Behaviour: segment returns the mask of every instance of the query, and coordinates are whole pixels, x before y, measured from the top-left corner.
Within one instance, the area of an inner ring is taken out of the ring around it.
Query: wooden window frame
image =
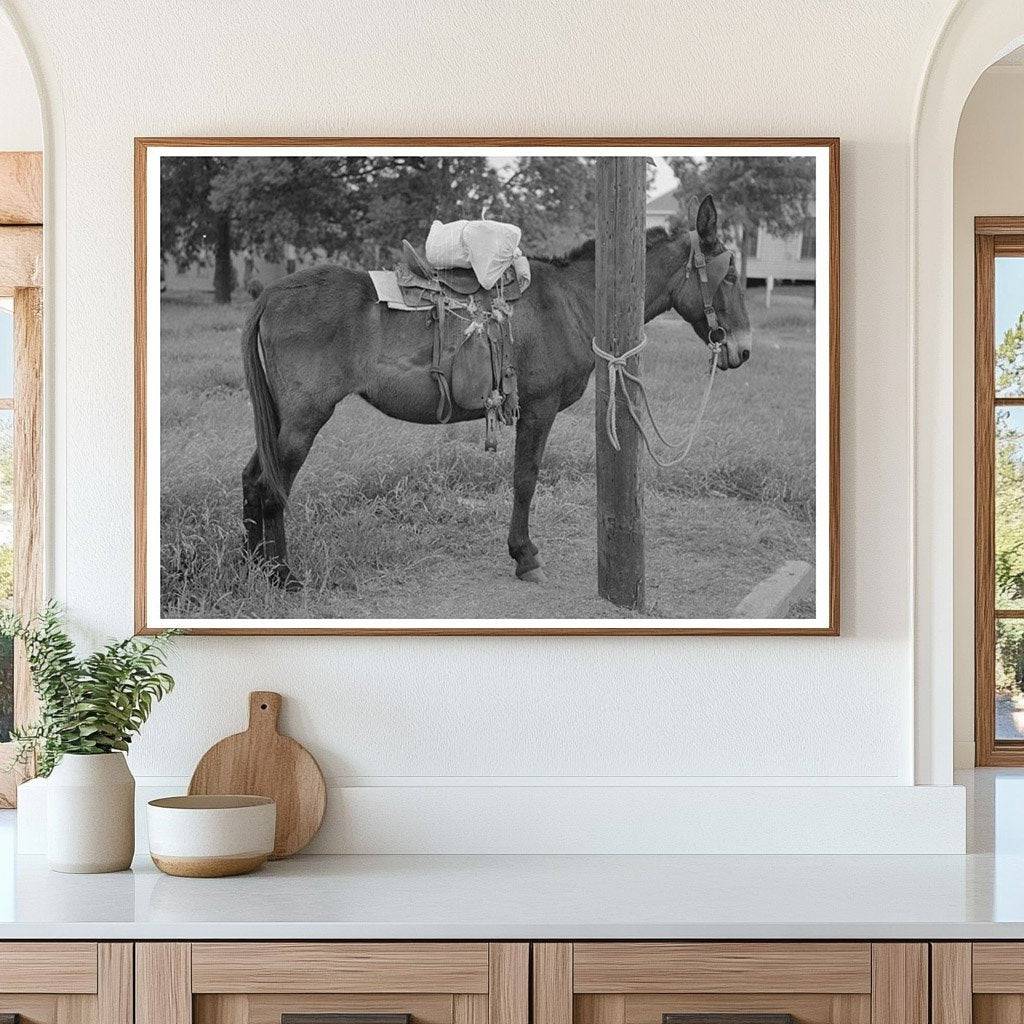
[[[978,767],[1024,766],[1024,741],[995,739],[995,632],[997,619],[1024,619],[1024,610],[998,610],[995,606],[995,418],[997,407],[1024,406],[1024,398],[995,398],[995,324],[994,320],[995,260],[998,256],[1024,256],[1024,216],[975,217],[975,762]]]
[[[42,309],[43,239],[42,216],[42,157],[41,153],[0,152],[0,297],[14,297],[14,401],[2,406],[15,408],[14,441],[14,608],[25,618],[38,611],[42,601],[43,566],[42,547],[42,478],[43,354]],[[37,706],[23,649],[17,645],[14,663],[14,725],[24,725],[35,718]],[[0,742],[0,807],[15,807],[17,786],[32,774],[32,765],[13,768],[14,744]]]

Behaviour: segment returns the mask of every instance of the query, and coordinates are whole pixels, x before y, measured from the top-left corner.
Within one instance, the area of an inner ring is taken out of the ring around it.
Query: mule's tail
[[[278,443],[280,424],[279,410],[269,385],[260,351],[260,320],[265,308],[265,302],[262,297],[255,302],[242,333],[242,354],[246,384],[252,404],[258,455],[264,484],[272,496],[285,504],[286,493]]]

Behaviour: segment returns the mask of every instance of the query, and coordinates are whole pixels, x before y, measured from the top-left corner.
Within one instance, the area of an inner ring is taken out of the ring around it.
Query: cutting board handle
[[[248,728],[250,732],[277,732],[282,699],[279,693],[268,691],[254,691],[249,694],[249,723]]]

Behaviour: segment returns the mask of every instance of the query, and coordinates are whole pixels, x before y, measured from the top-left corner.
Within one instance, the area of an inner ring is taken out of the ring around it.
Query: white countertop
[[[42,857],[20,858],[15,871],[0,881],[0,938],[189,939],[621,939],[866,938],[893,939],[1024,938],[1024,856],[965,856],[833,857],[573,856],[456,856],[302,857],[269,865],[254,876],[217,880],[189,880],[166,877],[141,860],[134,871],[102,876],[69,876],[48,872]]]
[[[42,856],[15,857],[13,812],[0,812],[0,939],[493,939],[1024,939],[1024,772],[974,772],[964,779],[969,791],[971,854],[958,856],[309,856],[271,864],[253,875],[233,879],[189,880],[164,876],[140,856],[133,871],[109,875],[60,875],[49,871]]]

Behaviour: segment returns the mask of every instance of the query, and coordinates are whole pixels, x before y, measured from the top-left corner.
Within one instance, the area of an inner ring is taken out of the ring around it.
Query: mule
[[[301,585],[288,566],[285,519],[288,494],[319,432],[343,398],[355,393],[391,418],[427,425],[436,423],[437,389],[430,372],[433,327],[424,315],[391,310],[379,301],[368,273],[323,264],[300,271],[267,287],[258,298],[243,331],[242,349],[245,377],[253,408],[257,448],[243,472],[243,514],[249,553],[270,564],[275,582],[291,589]],[[519,580],[542,583],[546,577],[529,529],[530,510],[547,438],[557,414],[582,398],[594,369],[595,245],[592,240],[558,259],[531,258],[532,284],[515,305],[514,328],[520,411],[515,440],[512,513],[507,545]],[[670,234],[659,227],[646,232],[645,323],[673,307],[706,344],[721,341],[717,357],[720,370],[740,367],[751,355],[751,332],[742,289],[731,257],[720,240],[716,204],[709,196],[699,206],[694,233]],[[710,288],[690,272],[693,236],[715,273]],[[484,412],[455,409],[451,422],[482,418]]]

